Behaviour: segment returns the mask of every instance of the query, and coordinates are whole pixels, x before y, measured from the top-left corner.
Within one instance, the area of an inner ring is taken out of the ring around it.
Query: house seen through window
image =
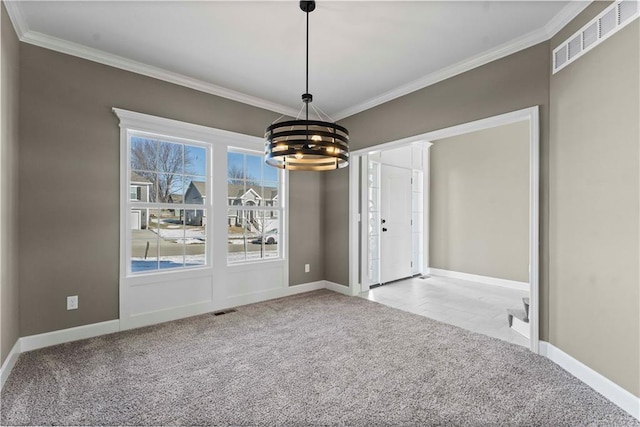
[[[279,170],[265,164],[262,154],[254,154],[245,152],[229,150],[227,161],[228,169],[227,184],[228,188],[227,195],[228,212],[227,216],[228,234],[228,262],[232,263],[281,258],[281,254],[283,202],[280,193],[280,174]]]
[[[206,265],[207,190],[207,147],[157,139],[146,136],[130,135],[129,167],[131,172],[129,178],[130,269],[131,273],[146,272],[164,269],[173,269]]]

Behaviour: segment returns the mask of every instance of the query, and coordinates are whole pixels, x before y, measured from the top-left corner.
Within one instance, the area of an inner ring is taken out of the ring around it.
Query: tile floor
[[[360,294],[360,297],[447,323],[476,332],[528,347],[529,340],[508,327],[506,308],[522,308],[522,297],[527,296],[527,292],[502,287],[455,279],[433,276],[426,279],[412,278],[384,285]]]

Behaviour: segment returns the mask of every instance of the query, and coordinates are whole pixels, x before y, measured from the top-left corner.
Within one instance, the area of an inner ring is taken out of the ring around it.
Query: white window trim
[[[121,153],[120,158],[120,281],[119,292],[120,329],[124,330],[218,310],[298,292],[289,287],[288,238],[288,171],[282,171],[280,176],[284,211],[283,218],[281,258],[251,262],[228,266],[226,257],[228,228],[226,224],[227,212],[227,155],[229,147],[245,149],[255,152],[264,150],[264,140],[260,138],[115,108],[113,112],[120,118]],[[224,195],[222,203],[212,203],[207,224],[208,267],[172,269],[151,273],[138,273],[128,278],[125,252],[128,212],[122,194],[129,195],[128,183],[129,175],[126,146],[128,129],[158,135],[169,135],[180,140],[205,142],[211,145],[210,152],[209,173],[212,185],[207,190],[207,200],[214,202],[212,195]]]
[[[213,207],[204,199],[202,205],[179,203],[144,202],[122,197],[121,206],[125,212],[124,219],[121,223],[124,228],[121,235],[121,253],[124,252],[124,260],[121,264],[121,274],[127,278],[142,276],[151,276],[164,275],[170,272],[178,272],[190,270],[207,269],[211,264],[211,256],[210,243],[212,239],[212,234],[210,227],[206,227],[205,262],[203,266],[185,266],[168,269],[158,269],[141,272],[134,272],[131,268],[131,262],[132,250],[131,246],[132,236],[131,217],[128,213],[133,209],[160,210],[173,209],[210,211]],[[180,137],[180,131],[176,129],[170,134],[162,134],[157,132],[139,131],[135,124],[129,126],[123,125],[121,120],[121,147],[123,162],[121,167],[125,174],[122,178],[127,181],[126,186],[130,188],[131,182],[128,181],[132,171],[130,155],[131,149],[131,139],[135,137],[148,137],[166,142],[191,145],[205,149],[207,158],[206,165],[205,178],[208,182],[212,182],[212,169],[211,146],[210,142],[184,138]],[[207,185],[207,195],[212,191]]]
[[[122,194],[128,194],[128,178],[131,172],[128,160],[128,136],[131,131],[137,135],[162,136],[163,142],[192,143],[196,145],[211,144],[209,158],[207,176],[213,183],[207,189],[211,218],[227,217],[227,203],[212,205],[213,194],[227,194],[227,154],[229,150],[254,154],[264,149],[264,142],[262,138],[156,116],[113,107],[112,110],[120,120],[121,163],[121,202],[120,231],[121,235],[120,254],[120,277],[133,283],[146,283],[145,276],[179,276],[182,272],[190,276],[195,270],[210,274],[216,263],[211,259],[213,253],[225,253],[224,265],[237,271],[246,267],[247,272],[253,270],[251,264],[284,263],[288,266],[288,171],[280,171],[280,193],[284,196],[282,202],[282,215],[280,222],[282,241],[278,258],[254,260],[235,263],[227,263],[226,233],[224,241],[224,250],[219,242],[215,242],[216,237],[212,226],[207,227],[207,266],[177,269],[157,270],[152,272],[129,274],[128,238],[130,217],[128,213],[129,201],[123,203]],[[223,156],[224,151],[224,162],[218,162],[214,167],[214,161]],[[164,208],[160,204],[153,207]],[[166,208],[176,208],[175,204]]]

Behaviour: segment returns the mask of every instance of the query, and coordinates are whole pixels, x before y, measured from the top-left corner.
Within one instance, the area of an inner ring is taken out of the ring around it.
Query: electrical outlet
[[[78,297],[77,295],[75,296],[68,296],[67,299],[67,310],[73,310],[78,309]]]
[[[305,273],[309,273],[310,271],[310,264],[305,264]]]

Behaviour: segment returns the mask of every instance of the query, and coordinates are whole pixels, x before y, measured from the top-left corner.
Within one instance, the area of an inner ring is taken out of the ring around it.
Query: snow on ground
[[[180,268],[185,267],[190,267],[205,266],[205,254],[200,255],[172,256],[164,256],[160,257],[159,264],[157,259],[146,258],[146,260],[142,258],[131,258],[131,268],[132,272],[143,272],[154,271],[160,269]]]
[[[148,259],[131,257],[131,268],[132,272],[146,272],[155,271],[159,269],[183,268],[183,256],[161,256],[159,260],[150,258]],[[249,261],[260,260],[260,252],[247,252],[246,259],[244,252],[238,252],[228,253],[227,258],[229,263],[239,262],[247,260]],[[205,254],[199,255],[188,255],[184,256],[184,267],[205,266]],[[265,259],[272,259],[278,257],[278,250],[265,250]]]
[[[206,236],[205,235],[205,230],[200,228],[190,229],[169,229],[151,230],[158,233],[161,238],[169,240],[171,239],[188,238],[199,239],[204,240]]]
[[[205,243],[204,240],[192,238],[180,238],[175,241],[175,243],[190,245],[191,244],[201,244]]]

